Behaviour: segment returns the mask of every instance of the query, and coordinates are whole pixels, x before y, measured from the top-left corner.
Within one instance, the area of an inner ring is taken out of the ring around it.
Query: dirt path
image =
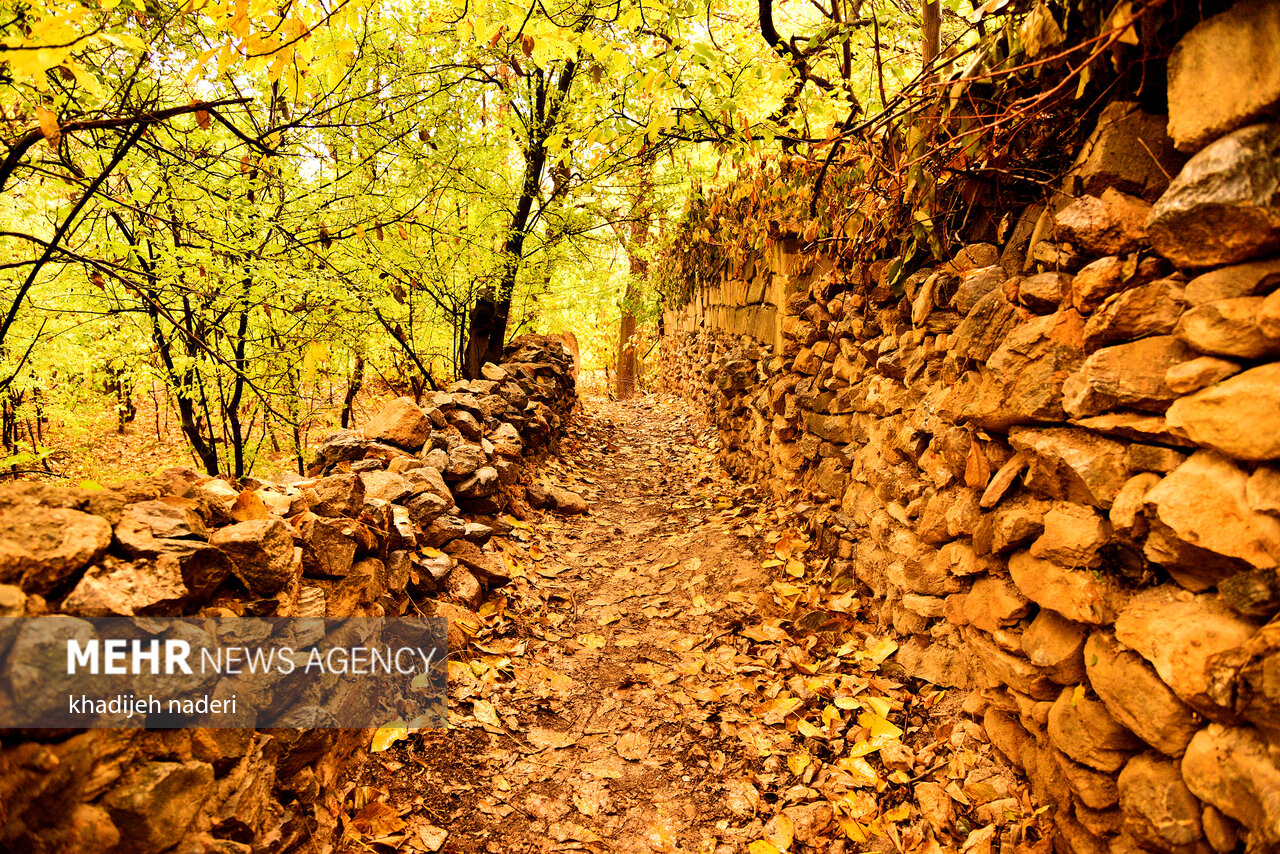
[[[588,516],[534,518],[501,547],[523,575],[485,606],[470,660],[450,665],[452,729],[412,735],[371,759],[345,796],[351,851],[545,852],[582,850],[623,852],[934,851],[967,849],[1011,851],[1027,837],[1027,799],[989,759],[977,725],[955,712],[959,699],[893,679],[892,644],[859,619],[860,601],[850,593],[833,592],[823,561],[810,557],[794,519],[810,508],[780,506],[729,480],[715,462],[710,437],[684,409],[648,397],[629,404],[587,401],[546,480],[578,491],[593,503]],[[990,791],[986,808],[964,794],[976,781]]]

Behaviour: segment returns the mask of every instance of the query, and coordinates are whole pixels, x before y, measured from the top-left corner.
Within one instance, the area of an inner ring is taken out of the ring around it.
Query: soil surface
[[[545,852],[578,850],[628,852],[921,851],[1009,852],[1045,849],[1029,799],[984,741],[980,726],[961,711],[962,698],[904,677],[892,658],[896,645],[844,579],[835,579],[802,533],[806,517],[819,509],[799,498],[781,502],[731,480],[716,463],[713,435],[679,403],[647,397],[627,402],[585,401],[557,458],[540,469],[547,482],[577,491],[592,504],[583,517],[532,516],[496,546],[519,576],[482,606],[471,647],[450,663],[450,729],[413,732],[365,761],[342,796],[346,851]]]

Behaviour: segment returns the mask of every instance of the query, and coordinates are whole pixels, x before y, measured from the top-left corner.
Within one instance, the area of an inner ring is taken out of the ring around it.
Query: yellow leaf
[[[56,113],[43,106],[37,105],[36,110],[39,126],[50,147],[57,148],[60,142],[61,132]]]
[[[878,776],[875,771],[863,757],[847,757],[841,759],[837,764],[843,770],[850,774],[856,786],[874,786],[878,781]]]
[[[497,714],[496,709],[492,703],[484,700],[473,700],[473,714],[476,720],[483,724],[495,726],[500,726],[500,721]]]
[[[886,698],[882,697],[866,697],[862,699],[863,704],[874,713],[883,718],[887,718],[892,708],[890,701]]]
[[[772,844],[782,851],[789,850],[794,840],[794,826],[792,820],[784,814],[780,814],[770,821],[766,831]]]
[[[370,748],[371,752],[382,752],[388,749],[394,743],[407,737],[408,733],[408,725],[402,720],[396,720],[377,729],[372,740]]]
[[[800,753],[788,756],[787,762],[789,770],[797,777],[801,776],[809,766],[813,758],[807,753]]]
[[[873,712],[865,712],[859,715],[858,724],[869,729],[872,741],[896,740],[902,736],[903,731],[894,725],[884,717]]]
[[[781,850],[771,843],[764,840],[758,840],[751,843],[748,847],[749,854],[784,854]]]

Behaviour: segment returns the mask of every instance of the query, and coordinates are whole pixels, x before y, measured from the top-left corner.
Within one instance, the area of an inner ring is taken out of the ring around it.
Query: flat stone
[[[1131,412],[1116,412],[1101,415],[1070,420],[1072,424],[1093,432],[1139,442],[1151,442],[1181,447],[1194,448],[1195,444],[1184,435],[1174,432],[1170,429],[1165,417],[1160,415]]]
[[[457,484],[453,491],[458,498],[467,499],[487,498],[496,494],[499,487],[498,471],[493,466],[481,466],[472,476]]]
[[[1194,394],[1175,401],[1167,413],[1168,424],[1196,442],[1241,460],[1262,461],[1280,458],[1280,364],[1273,363],[1250,369]]]
[[[1192,152],[1227,133],[1271,113],[1280,101],[1280,10],[1268,0],[1242,0],[1226,11],[1200,22],[1181,38],[1169,56],[1168,66],[1169,133],[1180,150]]]
[[[1202,274],[1191,280],[1185,288],[1184,297],[1189,304],[1198,305],[1232,298],[1265,295],[1280,285],[1280,258],[1268,258],[1220,268]]]
[[[578,494],[562,487],[531,484],[526,490],[531,505],[539,509],[548,509],[561,514],[574,515],[586,513],[590,505]]]
[[[1128,595],[1110,578],[1087,570],[1071,569],[1034,557],[1028,551],[1014,553],[1009,562],[1009,571],[1014,582],[1025,596],[1042,607],[1058,611],[1063,616],[1076,622],[1104,625],[1114,621],[1124,605]]]
[[[1084,661],[1089,684],[1115,719],[1150,745],[1168,756],[1177,757],[1182,755],[1188,743],[1201,725],[1192,709],[1182,702],[1142,657],[1117,643],[1115,638],[1103,632],[1095,632],[1084,644]]]
[[[1167,370],[1180,363],[1195,358],[1196,353],[1174,336],[1162,335],[1101,349],[1089,356],[1080,370],[1069,378],[1063,387],[1065,411],[1076,419],[1099,414],[1109,409],[1128,408],[1161,413],[1178,397],[1164,380]]]
[[[1280,340],[1267,336],[1259,326],[1258,315],[1264,301],[1263,297],[1238,297],[1201,304],[1187,311],[1178,321],[1175,333],[1177,337],[1199,352],[1212,355],[1249,360],[1265,359],[1280,355]]]
[[[1173,331],[1184,308],[1184,283],[1177,279],[1165,278],[1121,291],[1106,298],[1085,324],[1083,344],[1088,352],[1110,344],[1130,341],[1150,335],[1162,335]]]
[[[364,485],[364,492],[366,499],[371,498],[395,503],[399,502],[414,491],[414,485],[409,479],[399,474],[389,471],[374,471],[359,474]]]
[[[1260,851],[1271,850],[1280,845],[1280,769],[1270,755],[1266,741],[1252,728],[1222,726],[1214,723],[1197,733],[1189,745],[1181,764],[1182,776],[1188,788],[1197,797],[1238,821],[1250,831],[1250,848]]]
[[[1180,268],[1200,268],[1246,261],[1280,249],[1280,124],[1262,124],[1243,128],[1217,140],[1192,157],[1151,211],[1146,224],[1151,243],[1158,252]]]
[[[1183,701],[1211,719],[1231,715],[1231,686],[1222,684],[1215,678],[1212,665],[1216,656],[1242,646],[1257,630],[1257,626],[1234,612],[1214,594],[1194,595],[1167,585],[1136,593],[1115,621],[1116,638],[1151,663],[1160,677]]]
[[[1211,356],[1203,356],[1184,362],[1176,363],[1168,368],[1165,374],[1165,384],[1176,394],[1181,395],[1190,394],[1217,383],[1240,372],[1241,366],[1235,362]]]
[[[1202,849],[1201,805],[1185,784],[1177,762],[1155,754],[1142,754],[1132,758],[1121,772],[1117,781],[1125,831],[1145,847],[1174,854],[1195,854]]]

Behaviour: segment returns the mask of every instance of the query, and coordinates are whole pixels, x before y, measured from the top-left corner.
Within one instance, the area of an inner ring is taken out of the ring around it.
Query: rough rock
[[[279,592],[297,576],[294,561],[294,542],[286,525],[281,520],[254,520],[228,526],[213,532],[209,543],[224,552],[232,561],[234,573],[255,596],[270,596]]]
[[[964,599],[962,613],[964,621],[990,634],[1003,627],[1015,624],[1031,612],[1031,604],[1012,582],[1005,578],[987,577],[978,580]]]
[[[1110,623],[1115,620],[1126,598],[1125,593],[1109,578],[1090,571],[1061,567],[1054,563],[1033,557],[1028,551],[1014,553],[1009,562],[1009,569],[1012,579],[1025,596],[1042,607],[1055,610],[1070,620],[1098,625]]]
[[[1030,555],[1070,568],[1095,568],[1102,562],[1100,550],[1111,539],[1111,527],[1108,521],[1093,508],[1069,502],[1057,502],[1044,517],[1044,532],[1030,547]]]
[[[330,517],[346,516],[354,518],[359,516],[364,506],[365,489],[361,474],[344,473],[318,479],[304,492],[312,511],[319,515]]]
[[[1004,269],[996,264],[962,272],[961,279],[951,302],[952,306],[963,316],[968,316],[987,295],[998,291],[1001,285],[1008,280],[1008,275]]]
[[[1193,156],[1156,203],[1145,225],[1155,250],[1181,268],[1198,268],[1246,261],[1280,248],[1280,124],[1261,124],[1243,128],[1221,138]]]
[[[531,484],[527,489],[527,495],[530,504],[537,509],[545,509],[565,515],[576,515],[588,512],[589,506],[585,499],[576,493],[562,487],[537,484]]]
[[[1200,451],[1193,455],[1146,494],[1145,501],[1152,526],[1146,549],[1148,558],[1171,569],[1179,582],[1198,590],[1250,566],[1260,568],[1276,567],[1280,558],[1280,519],[1250,509],[1246,493],[1248,474],[1230,460],[1212,451]]]
[[[1115,621],[1116,638],[1151,663],[1162,680],[1185,702],[1212,720],[1230,714],[1232,686],[1224,683],[1212,667],[1215,656],[1237,649],[1257,631],[1257,626],[1235,613],[1218,597],[1212,594],[1195,595],[1166,586],[1144,590],[1135,595]]]
[[[1182,431],[1195,442],[1213,448],[1238,459],[1260,461],[1280,458],[1280,364],[1273,363],[1251,369],[1187,397],[1177,400],[1169,409],[1166,417],[1170,426]]]
[[[1242,0],[1226,11],[1200,22],[1180,39],[1169,57],[1168,70],[1169,133],[1180,150],[1192,152],[1224,134],[1275,111],[1280,102],[1280,39],[1280,10],[1268,0]]]
[[[1184,297],[1189,304],[1198,305],[1231,298],[1266,295],[1270,291],[1280,286],[1280,258],[1269,258],[1216,269],[1202,274],[1191,280],[1185,288]]]
[[[102,802],[131,854],[158,854],[175,846],[189,827],[213,788],[213,767],[205,762],[190,761],[186,762],[149,762],[133,768],[103,797]]]
[[[470,476],[487,463],[487,457],[479,444],[461,443],[449,450],[447,466],[441,471],[446,481],[460,481]]]
[[[195,539],[208,539],[208,529],[198,511],[198,505],[193,500],[173,496],[125,505],[124,516],[137,523],[149,527],[152,536],[158,538]]]
[[[1280,291],[1276,291],[1265,297],[1258,310],[1257,321],[1258,327],[1264,335],[1272,339],[1280,339]]]
[[[1055,272],[1048,272],[1024,278],[1018,285],[1018,299],[1021,304],[1038,313],[1047,313],[1057,311],[1065,298],[1071,291],[1072,275]]]
[[[1211,724],[1191,739],[1181,765],[1183,778],[1193,794],[1239,822],[1250,831],[1251,848],[1258,851],[1271,850],[1280,845],[1280,769],[1269,753],[1267,744],[1255,730]]]
[[[499,487],[499,479],[497,470],[491,466],[482,466],[468,478],[457,484],[453,490],[456,497],[463,499],[474,499],[485,498],[496,494]]]
[[[1178,321],[1175,333],[1177,337],[1199,352],[1211,355],[1248,360],[1255,360],[1280,356],[1280,340],[1265,335],[1258,323],[1258,315],[1264,301],[1264,297],[1236,297],[1201,304],[1187,311]]]
[[[1017,309],[1004,296],[1000,289],[996,288],[982,296],[956,329],[954,334],[955,340],[951,350],[959,357],[983,364],[990,359],[1019,321]]]
[[[366,499],[376,499],[395,503],[399,502],[414,491],[414,483],[407,478],[399,474],[388,471],[361,472],[360,477],[364,485],[364,494]]]
[[[70,579],[77,571],[101,557],[111,543],[112,527],[104,518],[72,509],[32,505],[15,508],[0,514],[0,583],[15,584],[28,593],[48,594]]]
[[[1152,412],[1164,412],[1178,395],[1164,381],[1165,373],[1179,363],[1195,358],[1196,353],[1175,337],[1163,335],[1101,349],[1089,356],[1080,371],[1072,375],[1063,386],[1064,408],[1072,417],[1081,418],[1096,415],[1110,409],[1129,408]]]
[[[1249,507],[1256,512],[1280,516],[1280,467],[1273,465],[1261,465],[1247,478],[1245,494]]]
[[[1168,174],[1176,174],[1183,161],[1166,132],[1167,117],[1144,112],[1137,103],[1116,100],[1107,104],[1102,111],[1095,129],[1078,156],[1073,172],[1080,178],[1085,192],[1097,196],[1111,187],[1153,202],[1169,184]]]
[[[1123,255],[1137,250],[1146,240],[1146,221],[1151,208],[1150,204],[1109,187],[1098,197],[1087,195],[1080,197],[1059,211],[1055,219],[1055,233],[1058,238],[1067,240],[1081,250],[1094,256]]]
[[[1057,695],[1058,688],[1044,672],[1019,655],[1015,655],[1001,648],[989,635],[971,627],[963,627],[961,632],[972,658],[975,672],[985,673],[991,687],[1008,686],[1036,700],[1049,700]]]
[[[1121,772],[1117,781],[1125,831],[1145,847],[1174,854],[1199,854],[1202,829],[1200,818],[1202,810],[1201,805],[1184,783],[1177,762],[1149,752],[1132,758]]]
[[[1080,429],[1058,427],[1041,429],[1015,428],[1009,432],[1009,442],[1015,450],[1024,452],[1032,459],[1033,465],[1029,480],[1041,482],[1051,498],[1089,504],[1104,509],[1108,509],[1130,474],[1125,458],[1125,445]]]
[[[1109,772],[1117,771],[1124,765],[1132,751],[1140,748],[1141,741],[1110,715],[1103,703],[1072,687],[1062,688],[1049,713],[1048,726],[1049,738],[1055,747],[1077,762],[1100,771]]]
[[[1149,527],[1146,516],[1145,503],[1146,494],[1162,479],[1157,473],[1143,472],[1129,479],[1117,495],[1109,514],[1109,518],[1113,533],[1120,537],[1135,541],[1147,534]]]
[[[1118,292],[1107,298],[1085,324],[1083,344],[1088,352],[1110,344],[1134,340],[1145,336],[1165,334],[1173,331],[1184,308],[1184,283],[1177,279],[1166,278]]]
[[[1215,357],[1204,356],[1175,364],[1169,367],[1164,375],[1165,383],[1171,391],[1178,395],[1190,394],[1217,383],[1240,372],[1241,367],[1238,363]]]
[[[1028,320],[1013,329],[990,358],[982,372],[975,400],[963,408],[961,415],[981,426],[991,429],[1003,430],[1015,425],[1063,419],[1062,387],[1068,376],[1083,363],[1083,320],[1074,309]]]
[[[1070,685],[1082,682],[1085,674],[1083,651],[1087,636],[1086,628],[1063,617],[1056,612],[1048,609],[1041,609],[1024,632],[1022,638],[1022,648],[1031,663],[1046,670],[1051,679],[1060,684]]]
[[[356,540],[349,534],[350,520],[328,519],[309,514],[298,525],[303,555],[303,573],[310,576],[343,577],[351,572],[357,550]]]
[[[1090,636],[1084,647],[1084,660],[1089,683],[1115,719],[1153,747],[1170,756],[1181,756],[1190,740],[1200,725],[1194,712],[1180,700],[1142,657],[1120,645],[1108,634],[1097,632]]]
[[[170,612],[181,604],[189,595],[178,559],[170,554],[151,561],[127,562],[108,556],[88,570],[62,604],[62,609],[68,613],[91,617],[139,615]]]

